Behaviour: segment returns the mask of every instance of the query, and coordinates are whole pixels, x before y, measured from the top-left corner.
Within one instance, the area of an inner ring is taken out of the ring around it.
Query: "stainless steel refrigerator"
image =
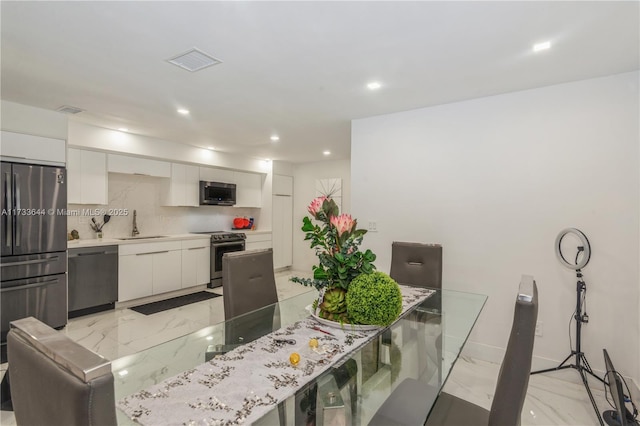
[[[67,251],[66,224],[67,192],[65,168],[32,164],[11,163],[2,161],[1,166],[2,209],[1,224],[1,251],[0,270],[1,336],[2,354],[4,359],[9,322],[24,317],[32,316],[55,328],[61,328],[67,324]]]

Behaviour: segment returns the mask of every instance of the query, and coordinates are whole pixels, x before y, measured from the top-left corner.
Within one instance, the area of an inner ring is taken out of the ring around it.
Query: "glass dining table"
[[[485,295],[448,290],[434,289],[433,293],[423,301],[410,308],[389,327],[365,332],[347,332],[344,336],[366,337],[359,345],[336,356],[329,367],[316,374],[302,375],[303,379],[291,377],[297,387],[285,399],[266,403],[258,419],[252,418],[248,423],[270,425],[366,425],[391,392],[407,377],[426,382],[435,389],[433,396],[425,395],[424,406],[433,406],[469,336],[487,300]],[[259,372],[258,365],[240,364],[245,349],[268,339],[272,347],[286,346],[286,355],[298,350],[304,359],[309,350],[307,341],[297,343],[286,335],[300,323],[318,331],[321,348],[325,337],[328,343],[344,331],[319,323],[317,328],[308,325],[315,323],[308,309],[318,295],[315,291],[310,291],[161,344],[140,352],[112,361],[118,424],[158,424],[158,420],[143,421],[146,401],[140,401],[148,395],[164,406],[171,394],[158,391],[159,384],[167,389],[204,366],[215,365],[217,359],[225,360],[228,365],[236,365],[248,384]],[[238,383],[218,384],[227,376],[219,373],[206,375],[198,380],[201,390],[183,406],[202,408],[204,414],[199,417],[192,412],[179,420],[179,424],[218,424],[211,415],[216,410],[230,410],[223,402],[222,394],[231,393]],[[262,403],[258,396],[246,395],[243,406],[252,408]],[[123,404],[134,399],[140,403],[138,411],[124,410]],[[290,367],[288,356],[270,364]],[[242,412],[237,412],[234,424],[246,423]],[[175,424],[175,409],[171,407],[174,417],[162,424]],[[269,347],[263,347],[265,360],[270,356]],[[275,387],[291,385],[275,381]]]

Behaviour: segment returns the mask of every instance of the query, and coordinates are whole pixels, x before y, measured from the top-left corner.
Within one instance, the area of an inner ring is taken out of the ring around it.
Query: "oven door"
[[[211,261],[210,265],[211,271],[211,279],[209,287],[210,288],[218,287],[222,285],[222,256],[226,253],[245,250],[245,241],[232,241],[230,242],[216,242],[211,244]]]

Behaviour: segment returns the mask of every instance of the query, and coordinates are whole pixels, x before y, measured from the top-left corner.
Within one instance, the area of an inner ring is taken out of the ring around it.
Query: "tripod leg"
[[[575,351],[570,354],[556,367],[540,370],[534,371],[530,373],[531,375],[536,374],[538,374],[552,371],[556,371],[561,369],[570,368],[573,366],[569,365],[564,365],[571,357],[575,355]]]
[[[588,394],[589,398],[594,409],[600,425],[604,426],[604,424],[598,408],[594,398],[591,391],[588,383],[587,378],[584,373],[584,369],[583,368],[579,368],[578,370],[582,379],[584,385]]]
[[[582,369],[598,380],[602,383],[605,383],[603,379],[595,374],[591,368],[589,363],[584,354],[580,354],[580,360],[581,360],[584,366]]]

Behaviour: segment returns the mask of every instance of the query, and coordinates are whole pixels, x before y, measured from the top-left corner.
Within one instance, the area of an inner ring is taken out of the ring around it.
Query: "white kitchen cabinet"
[[[121,302],[148,296],[153,293],[153,254],[144,254],[138,255],[134,254],[132,255],[119,255],[118,272],[118,301]]]
[[[97,204],[104,205],[108,204],[108,178],[105,153],[69,148],[67,158],[67,178],[68,184],[67,188],[69,204]]]
[[[273,174],[273,179],[273,192],[272,190],[273,195],[286,195],[293,196],[293,177],[289,176]]]
[[[176,290],[182,288],[182,275],[181,271],[182,265],[182,259],[181,250],[173,250],[167,251],[157,252],[153,254],[153,295]]]
[[[182,280],[182,260],[181,251],[182,247],[180,241],[168,241],[167,242],[128,244],[119,246],[119,276],[118,287],[119,291],[118,298],[119,302],[130,300],[180,289]]]
[[[164,190],[163,205],[168,206],[199,206],[199,168],[196,166],[192,166],[181,164],[171,163],[171,176],[167,181]]]
[[[0,150],[3,157],[7,157],[7,160],[19,162],[29,162],[34,160],[46,164],[64,164],[66,161],[66,142],[63,140],[31,135],[6,131],[1,131],[0,136],[1,146]]]
[[[234,172],[234,182],[236,185],[236,202],[235,207],[249,207],[260,208],[262,205],[262,183],[263,177],[261,174],[241,172]]]
[[[210,240],[203,240],[185,240],[182,244],[182,288],[210,283]]]
[[[272,239],[274,258],[274,268],[277,269],[287,267],[292,265],[293,209],[293,197],[286,195],[273,195]]]
[[[135,174],[171,178],[171,163],[162,161],[148,159],[137,157],[113,154],[108,154],[108,172],[130,174]]]
[[[246,231],[245,250],[251,250],[271,248],[272,246],[272,234],[264,232],[263,233],[253,234]]]
[[[199,170],[200,179],[199,180],[212,182],[235,183],[234,178],[234,172],[230,170],[208,167],[200,167]]]

